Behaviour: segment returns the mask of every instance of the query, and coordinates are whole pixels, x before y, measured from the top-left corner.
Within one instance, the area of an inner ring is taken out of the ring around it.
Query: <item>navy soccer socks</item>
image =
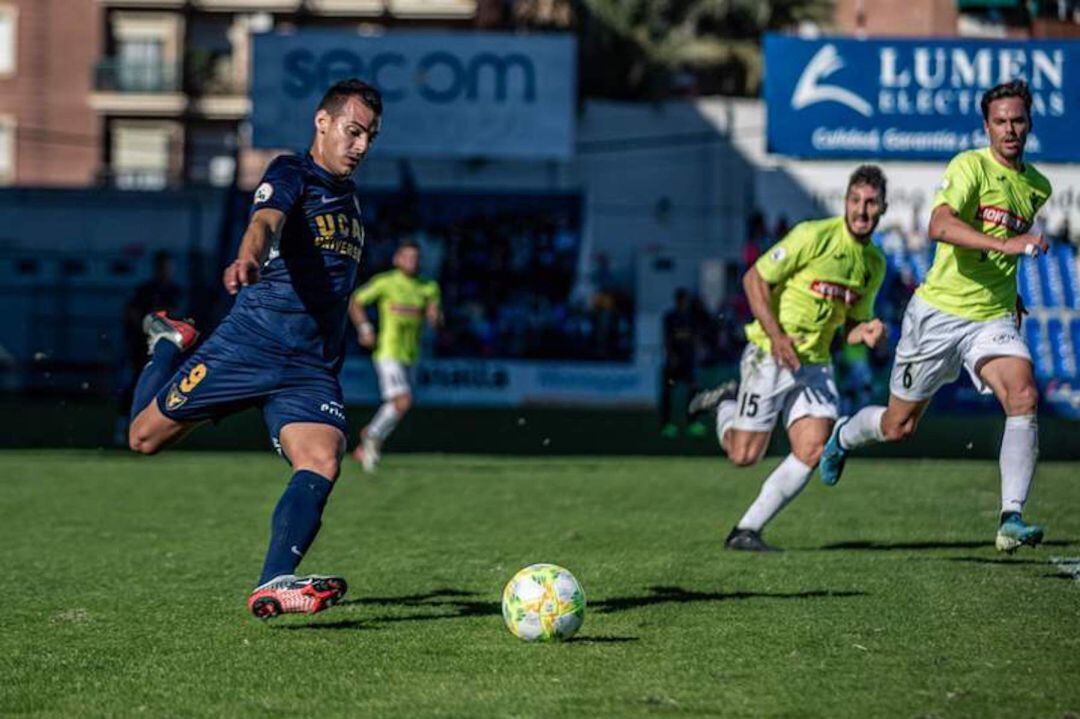
[[[296,471],[277,504],[271,521],[271,537],[258,587],[278,576],[293,574],[296,568],[312,543],[320,528],[323,510],[334,483],[319,474],[306,470]]]
[[[136,418],[141,411],[145,409],[164,385],[175,372],[182,358],[182,350],[171,341],[159,340],[155,345],[150,362],[145,366],[140,375],[134,390],[130,414],[131,422]]]

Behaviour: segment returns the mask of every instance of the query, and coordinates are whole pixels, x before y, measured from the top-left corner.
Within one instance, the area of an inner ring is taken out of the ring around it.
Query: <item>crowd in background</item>
[[[405,236],[417,241],[421,249],[421,273],[440,283],[445,325],[434,337],[428,356],[449,358],[555,359],[566,360],[631,360],[633,351],[633,302],[631,293],[610,274],[605,256],[593,257],[588,272],[578,272],[583,251],[580,227],[568,212],[520,210],[466,213],[441,221],[420,224],[410,212],[381,212],[367,230],[364,270],[365,276],[389,269],[394,246]]]

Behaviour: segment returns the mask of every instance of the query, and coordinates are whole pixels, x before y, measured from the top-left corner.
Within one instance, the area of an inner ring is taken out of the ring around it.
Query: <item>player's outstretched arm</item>
[[[979,232],[961,220],[954,209],[947,204],[941,204],[934,208],[929,225],[930,239],[964,248],[985,251],[995,251],[1010,255],[1027,254],[1034,257],[1047,251],[1048,245],[1042,236],[1026,233],[1006,239],[996,238]]]
[[[430,327],[437,330],[443,326],[444,319],[440,304],[436,302],[432,302],[427,305],[425,312],[427,321]]]
[[[744,289],[753,314],[770,340],[772,354],[780,365],[796,371],[801,365],[795,349],[795,340],[784,332],[772,309],[770,299],[771,287],[754,266],[745,273],[743,280]]]
[[[370,348],[374,346],[376,337],[374,329],[367,315],[364,302],[362,301],[359,291],[353,295],[349,305],[348,313],[350,319],[357,331],[358,342],[362,347]]]
[[[265,208],[257,211],[253,214],[241,242],[237,257],[223,272],[223,283],[226,289],[231,295],[235,295],[241,288],[256,283],[259,278],[259,269],[266,260],[272,241],[279,236],[285,221],[285,214],[278,209]]]
[[[885,327],[880,319],[875,318],[865,322],[859,322],[850,327],[847,336],[847,342],[850,344],[864,344],[872,349],[881,341],[885,333]]]

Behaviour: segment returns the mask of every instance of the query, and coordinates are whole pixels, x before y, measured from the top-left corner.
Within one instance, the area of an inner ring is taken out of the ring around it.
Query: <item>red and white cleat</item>
[[[265,620],[282,614],[295,613],[315,614],[335,604],[347,593],[347,583],[343,577],[312,575],[301,576],[291,575],[281,575],[256,588],[249,597],[248,606],[254,617]]]
[[[190,320],[179,320],[168,317],[166,311],[161,310],[146,315],[142,322],[142,329],[147,336],[148,352],[152,354],[155,346],[160,339],[166,339],[174,344],[182,351],[189,349],[199,337],[199,333]]]

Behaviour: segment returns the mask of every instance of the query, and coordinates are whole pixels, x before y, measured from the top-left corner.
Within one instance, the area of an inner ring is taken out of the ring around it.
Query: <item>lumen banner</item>
[[[383,127],[375,150],[380,154],[402,157],[447,157],[565,159],[573,155],[576,90],[576,48],[574,39],[568,35],[521,36],[496,33],[444,33],[392,32],[370,36],[338,31],[303,31],[294,33],[255,35],[253,48],[252,97],[253,144],[258,147],[298,148],[307,146],[311,138],[313,113],[326,89],[340,79],[359,77],[379,87],[384,99]]]
[[[1035,161],[1080,162],[1080,136],[1075,127],[1080,108],[1080,41],[1023,41],[919,39],[860,40],[845,38],[806,39],[774,34],[765,37],[765,99],[767,106],[767,147],[769,152],[807,158],[868,157],[917,160],[945,159],[961,151],[986,145],[980,105],[982,94],[995,84],[1015,79],[1026,79],[1033,94],[1032,127],[1026,155]]]

